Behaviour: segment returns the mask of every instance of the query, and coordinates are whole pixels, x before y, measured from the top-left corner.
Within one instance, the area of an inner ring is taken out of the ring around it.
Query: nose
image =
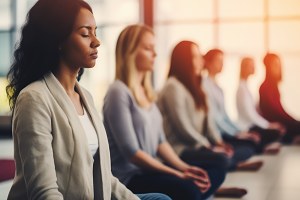
[[[156,57],[157,55],[156,51],[154,49],[153,53],[153,57]]]
[[[96,48],[100,46],[101,44],[100,40],[95,36],[94,35],[93,40],[91,44],[91,47],[94,48]]]

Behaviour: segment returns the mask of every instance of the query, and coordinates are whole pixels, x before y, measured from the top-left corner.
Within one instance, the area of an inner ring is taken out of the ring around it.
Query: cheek
[[[137,54],[135,62],[137,68],[142,70],[145,69],[149,69],[147,68],[152,67],[148,65],[152,65],[150,62],[149,64],[150,58],[151,57],[149,53],[148,55],[147,52],[141,52]]]

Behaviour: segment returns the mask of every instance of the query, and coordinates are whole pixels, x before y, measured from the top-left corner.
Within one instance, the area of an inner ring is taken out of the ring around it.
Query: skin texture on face
[[[75,20],[73,29],[70,35],[66,41],[61,45],[61,61],[70,66],[76,69],[81,68],[90,68],[94,67],[96,62],[97,56],[97,49],[100,45],[99,41],[96,37],[96,23],[92,13],[88,10],[84,8],[81,8]]]
[[[146,72],[147,71],[152,71],[153,69],[154,60],[156,56],[156,53],[154,47],[154,36],[152,33],[148,32],[146,32],[142,37],[140,42],[137,48],[136,53],[136,59],[135,59],[137,70],[140,71]]]
[[[192,61],[195,74],[195,75],[200,76],[201,74],[201,70],[202,72],[204,61],[203,63],[203,58],[199,50],[198,46],[194,45],[191,46],[192,58],[193,60]]]

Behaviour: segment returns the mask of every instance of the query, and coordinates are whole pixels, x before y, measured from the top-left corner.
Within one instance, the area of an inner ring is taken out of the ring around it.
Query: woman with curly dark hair
[[[15,52],[15,60],[8,74],[9,85],[7,87],[7,92],[11,108],[13,112],[12,125],[13,132],[16,169],[15,178],[7,199],[106,199],[128,199],[135,200],[139,199],[111,174],[109,149],[105,131],[94,105],[91,94],[79,85],[76,79],[82,68],[94,68],[97,57],[97,48],[101,45],[96,36],[96,25],[91,7],[85,2],[81,0],[39,0],[30,10],[27,17],[27,21],[23,28],[20,44]],[[162,195],[161,196],[153,199],[169,199]]]

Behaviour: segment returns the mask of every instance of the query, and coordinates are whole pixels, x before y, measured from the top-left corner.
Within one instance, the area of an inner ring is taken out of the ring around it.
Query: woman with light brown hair
[[[156,55],[154,41],[154,34],[151,28],[144,25],[132,25],[125,28],[121,33],[118,39],[116,49],[116,80],[110,87],[105,98],[103,110],[104,118],[104,123],[107,131],[112,160],[112,170],[114,175],[130,189],[134,192],[159,192],[167,194],[174,200],[184,199],[195,200],[204,199],[211,195],[219,186],[224,180],[224,171],[217,169],[213,169],[205,170],[185,162],[180,159],[166,140],[164,134],[161,115],[155,103],[156,96],[153,90],[151,82],[151,73],[153,69],[154,60]],[[222,177],[217,179],[214,177]]]

